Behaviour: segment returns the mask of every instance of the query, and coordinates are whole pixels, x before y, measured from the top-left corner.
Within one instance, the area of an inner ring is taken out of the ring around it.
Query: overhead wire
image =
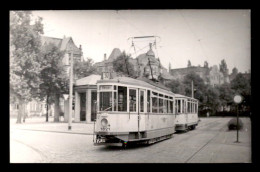
[[[185,18],[183,14],[182,14],[180,10],[177,10],[180,15],[183,19],[186,24],[193,35],[195,39],[199,42],[199,45],[203,54],[206,58],[208,57],[205,52],[205,50],[200,41],[202,39],[199,39],[197,35],[195,33],[191,28],[190,24],[188,22]]]

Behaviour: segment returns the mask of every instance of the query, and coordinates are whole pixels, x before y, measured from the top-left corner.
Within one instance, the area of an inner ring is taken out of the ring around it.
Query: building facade
[[[229,76],[224,76],[222,72],[220,72],[217,65],[215,65],[213,66],[208,68],[208,67],[193,66],[185,68],[171,69],[170,70],[170,74],[172,75],[173,79],[182,81],[187,74],[194,73],[200,76],[200,78],[202,78],[205,84],[214,86],[223,84],[224,83],[229,83]]]

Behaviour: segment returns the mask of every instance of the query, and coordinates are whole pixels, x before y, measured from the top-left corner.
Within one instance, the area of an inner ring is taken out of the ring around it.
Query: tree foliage
[[[74,72],[78,79],[86,77],[94,73],[95,69],[93,66],[93,60],[89,58],[89,59],[86,60],[88,61],[75,61],[74,63],[74,67],[73,65]]]
[[[209,65],[207,61],[204,62],[204,67],[207,68],[209,68]]]
[[[227,65],[225,60],[223,60],[225,59],[221,60],[221,65],[220,63],[219,68],[220,72],[222,72],[224,76],[227,76],[228,74],[228,70]]]
[[[188,60],[188,64],[187,67],[191,67],[191,62],[192,61]]]
[[[121,73],[127,76],[133,77],[137,77],[138,75],[136,71],[135,72],[133,64],[129,62],[129,60],[130,56],[126,55],[126,54],[124,51],[121,55],[116,58],[113,62],[113,68],[115,72]]]
[[[53,44],[47,44],[42,47],[41,56],[41,67],[40,76],[41,80],[39,96],[42,100],[48,97],[48,104],[55,103],[56,109],[55,113],[54,114],[55,119],[57,122],[59,115],[59,101],[57,101],[64,93],[68,94],[69,86],[69,78],[67,74],[64,66],[62,63],[62,59],[64,56],[64,52],[60,51],[58,47],[57,47]]]
[[[232,70],[232,74],[235,75],[239,74],[238,73],[238,70],[235,66]]]
[[[25,102],[36,96],[39,85],[40,80],[38,76],[40,71],[39,56],[41,46],[41,42],[40,37],[43,32],[43,26],[41,18],[37,18],[33,24],[32,19],[32,15],[30,11],[11,11],[10,14],[10,92],[12,96],[19,100],[19,110],[18,114],[17,123],[21,123],[21,117],[25,112]]]

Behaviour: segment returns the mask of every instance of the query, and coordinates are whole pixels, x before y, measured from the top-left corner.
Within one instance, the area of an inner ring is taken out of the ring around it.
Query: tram
[[[171,138],[175,130],[175,118],[176,116],[174,110],[175,94],[161,84],[153,82],[149,80],[146,81],[127,77],[117,77],[110,79],[105,79],[97,81],[97,116],[94,128],[95,140],[93,137],[94,145],[118,145],[125,146],[131,142],[136,142],[140,143],[151,144],[161,140]]]
[[[189,129],[193,130],[194,129],[195,129],[198,124],[198,100],[190,97],[184,96],[179,94],[175,94],[175,109],[176,115],[175,122],[176,126],[175,130],[178,131],[185,131]]]

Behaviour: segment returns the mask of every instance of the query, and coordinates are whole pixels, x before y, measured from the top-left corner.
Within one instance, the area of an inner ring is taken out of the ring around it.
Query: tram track
[[[191,160],[199,153],[214,139],[222,132],[220,131],[223,131],[226,126],[224,123],[223,125],[220,129],[216,130],[219,132],[217,133],[208,141],[203,145],[195,152],[187,159],[183,162],[186,163],[187,163]],[[214,122],[217,122],[215,121],[212,122],[207,124],[210,124]]]
[[[43,152],[36,148],[28,144],[16,139],[11,139],[14,141],[23,145],[27,147],[35,152],[40,156],[41,160],[40,162],[45,162],[46,159],[48,159],[48,156],[43,153]]]

